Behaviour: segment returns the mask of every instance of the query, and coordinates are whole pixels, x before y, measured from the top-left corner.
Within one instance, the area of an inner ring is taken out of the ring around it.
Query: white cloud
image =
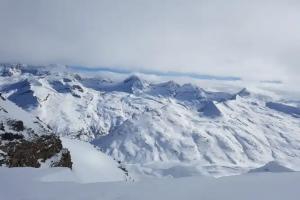
[[[241,76],[247,79],[281,79],[285,81],[297,81],[300,71],[298,55],[300,51],[300,1],[236,0],[200,0],[196,1],[182,0],[154,0],[150,1],[116,0],[91,0],[87,1],[73,0],[29,0],[25,1],[9,0],[0,0],[0,61],[15,61],[37,64],[58,63],[97,66],[122,67],[138,69],[156,69],[154,70],[193,72],[207,74]]]

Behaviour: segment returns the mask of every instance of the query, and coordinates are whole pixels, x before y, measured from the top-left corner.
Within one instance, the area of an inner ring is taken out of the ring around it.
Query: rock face
[[[0,95],[1,99],[0,100],[0,166],[15,167],[33,167],[37,168],[43,165],[49,167],[65,167],[72,168],[72,164],[70,152],[62,146],[62,143],[59,137],[53,134],[49,128],[43,122],[27,113],[8,100],[7,100]]]
[[[22,138],[20,134],[4,133],[1,138],[2,138],[0,146],[0,149],[2,153],[2,160],[0,161],[0,165],[5,165],[8,167],[33,167],[37,168],[41,166],[41,164],[46,162],[49,158],[55,157],[55,159],[50,161],[50,167],[67,167],[72,168],[71,156],[68,150],[63,148],[60,140],[57,136],[53,135],[49,135],[37,136],[33,140],[29,141]]]
[[[67,167],[71,169],[72,169],[72,167],[73,163],[71,159],[71,155],[68,149],[64,148],[63,147],[61,157],[59,161],[58,162],[54,162],[51,166],[52,167]]]

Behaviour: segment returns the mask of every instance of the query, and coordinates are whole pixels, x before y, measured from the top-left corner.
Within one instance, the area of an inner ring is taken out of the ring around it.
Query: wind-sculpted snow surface
[[[218,109],[222,112],[222,117],[218,119],[205,118],[189,111],[184,107],[172,101],[157,113],[147,112],[125,122],[119,127],[106,136],[100,138],[94,142],[103,148],[103,150],[117,159],[133,164],[159,162],[192,163],[199,169],[199,173],[206,170],[199,166],[214,166],[234,168],[236,166],[253,167],[261,163],[265,163],[272,160],[278,160],[290,164],[299,162],[300,151],[299,150],[300,145],[299,124],[298,119],[277,114],[264,107],[251,104],[251,99],[236,98],[238,100],[225,102],[217,104]],[[298,169],[297,164],[293,165]]]
[[[111,158],[95,148],[90,144],[86,142],[81,141],[72,139],[62,138],[63,145],[69,149],[72,156],[73,167],[72,168],[72,174],[76,182],[86,183],[99,182],[104,182],[121,181],[130,180],[130,176],[124,171],[120,168],[123,167]],[[54,180],[59,177],[52,177]]]
[[[36,98],[38,103],[22,107],[38,116],[53,128],[55,132],[92,142],[114,158],[127,164],[129,168],[143,174],[162,176],[170,175],[178,177],[196,174],[205,174],[219,176],[246,172],[274,160],[279,161],[293,170],[299,170],[300,156],[300,119],[292,115],[269,108],[265,103],[275,101],[272,97],[244,89],[231,93],[219,91],[208,91],[192,84],[179,84],[173,81],[161,83],[148,81],[136,76],[131,76],[122,80],[114,80],[109,77],[93,77],[71,73],[66,68],[61,73],[57,68],[53,71],[46,67],[38,74],[39,68],[22,66],[17,69],[5,70],[10,72],[0,77],[1,84],[0,89],[5,97],[14,97],[16,103],[21,97],[16,89],[8,89],[25,80],[29,85],[31,98]]]

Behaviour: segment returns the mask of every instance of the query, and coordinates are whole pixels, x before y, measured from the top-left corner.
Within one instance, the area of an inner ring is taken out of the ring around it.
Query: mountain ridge
[[[15,90],[6,90],[7,86],[25,79],[30,83],[30,89],[34,92],[29,94],[38,99],[38,104],[25,109],[36,115],[52,127],[55,132],[62,133],[66,136],[92,142],[113,158],[137,169],[140,173],[158,176],[165,175],[177,176],[173,170],[177,166],[190,173],[204,173],[215,176],[243,173],[274,160],[281,162],[296,170],[300,155],[299,119],[289,114],[267,107],[266,103],[273,97],[267,97],[250,92],[246,89],[242,89],[233,93],[218,91],[208,91],[191,84],[179,84],[173,81],[157,83],[144,80],[137,76],[131,76],[122,80],[112,80],[108,77],[98,78],[75,74],[64,70],[60,73],[57,69],[53,72],[48,68],[41,70],[47,74],[25,72],[16,74],[12,76],[2,76],[0,90],[8,98],[18,94]]]

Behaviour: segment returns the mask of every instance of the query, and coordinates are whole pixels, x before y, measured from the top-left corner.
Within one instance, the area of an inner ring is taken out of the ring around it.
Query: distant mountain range
[[[249,90],[245,88],[232,93],[217,91],[209,91],[192,84],[182,84],[172,81],[158,83],[145,80],[135,74],[122,80],[115,80],[106,75],[88,76],[75,72],[64,66],[50,66],[38,67],[25,65],[3,64],[0,67],[0,90],[3,96],[25,110],[36,116],[51,128],[56,134],[91,142],[116,160],[126,164],[129,169],[143,175],[165,176],[169,175],[177,177],[199,174],[218,176],[243,173],[272,161],[277,161],[294,170],[300,169],[300,108],[283,102],[278,102],[270,96]]]

